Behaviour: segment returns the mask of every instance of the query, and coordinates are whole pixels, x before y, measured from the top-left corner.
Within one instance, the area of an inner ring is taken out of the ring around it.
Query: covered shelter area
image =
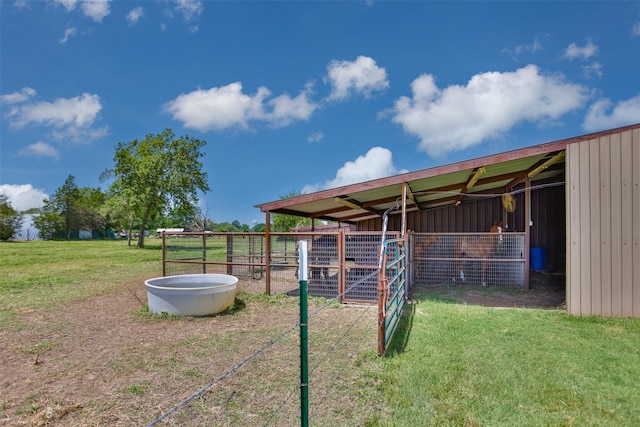
[[[360,232],[381,231],[383,212],[390,210],[388,229],[405,238],[408,245],[411,269],[410,285],[462,281],[468,284],[530,288],[530,273],[540,271],[566,275],[567,310],[571,314],[640,317],[640,171],[640,124],[628,126],[551,142],[479,158],[256,205],[266,216],[266,225],[270,224],[270,214],[285,214],[311,218],[319,225],[328,221],[348,225]],[[489,251],[475,250],[481,246],[489,247]],[[488,231],[501,231],[498,236]]]

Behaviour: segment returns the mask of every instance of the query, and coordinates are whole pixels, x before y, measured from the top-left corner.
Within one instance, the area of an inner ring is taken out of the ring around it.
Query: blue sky
[[[98,180],[102,171],[113,166],[114,146],[171,128],[176,133],[207,141],[204,162],[211,190],[200,199],[201,208],[214,222],[264,223],[264,215],[253,205],[276,200],[292,191],[310,192],[430,167],[640,122],[640,2],[613,1],[515,2],[347,1],[207,1],[203,0],[93,1],[74,0],[0,1],[0,189],[18,210],[38,206],[73,174],[78,186],[108,188]]]

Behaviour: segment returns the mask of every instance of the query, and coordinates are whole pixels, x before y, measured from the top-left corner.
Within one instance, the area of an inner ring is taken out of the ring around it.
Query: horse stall
[[[625,126],[567,138],[453,163],[270,202],[259,205],[269,223],[271,214],[289,214],[354,227],[360,232],[383,230],[382,215],[388,211],[388,229],[409,238],[409,279],[411,285],[457,283],[494,287],[531,289],[565,294],[569,314],[640,317],[640,223],[634,220],[640,216],[640,123]],[[498,238],[487,233],[494,221],[503,221],[503,231]]]
[[[509,288],[523,288],[525,284],[525,237],[524,233],[412,233],[410,239],[413,279],[414,284],[424,284],[429,285],[451,283]]]

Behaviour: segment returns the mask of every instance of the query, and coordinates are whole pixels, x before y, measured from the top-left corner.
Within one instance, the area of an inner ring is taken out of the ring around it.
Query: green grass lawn
[[[17,313],[37,309],[45,309],[93,295],[104,294],[137,278],[156,276],[162,275],[161,240],[148,239],[144,250],[135,249],[135,242],[129,247],[125,241],[50,241],[0,242],[0,324],[6,325],[7,321]]]
[[[425,294],[417,296],[417,303],[409,306],[389,354],[385,359],[385,395],[394,415],[388,425],[413,426],[640,426],[640,321],[628,319],[578,318],[557,310],[521,309],[497,309],[456,304],[431,299]]]

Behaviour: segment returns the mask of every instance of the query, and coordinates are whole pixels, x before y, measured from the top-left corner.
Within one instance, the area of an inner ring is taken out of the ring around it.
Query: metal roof
[[[542,182],[564,179],[565,165],[564,152],[566,145],[638,127],[640,123],[635,125],[576,137],[460,162],[374,180],[345,186],[257,205],[263,212],[286,214],[339,222],[353,223],[379,217],[389,208],[396,206],[396,200],[402,197],[404,182],[408,188],[407,212],[430,209],[447,205],[460,203],[469,198],[505,193],[522,183],[530,176],[532,186]]]

